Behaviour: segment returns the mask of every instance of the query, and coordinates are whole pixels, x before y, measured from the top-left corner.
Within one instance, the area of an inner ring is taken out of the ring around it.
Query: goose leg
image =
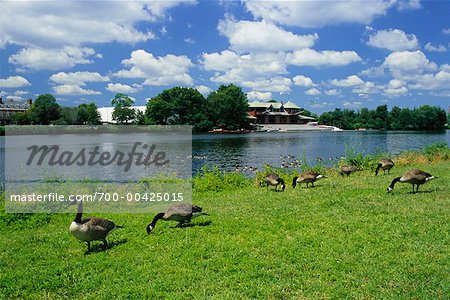
[[[88,246],[87,252],[90,252],[90,242],[86,242],[87,248]]]
[[[314,187],[314,182],[311,183],[312,187]]]

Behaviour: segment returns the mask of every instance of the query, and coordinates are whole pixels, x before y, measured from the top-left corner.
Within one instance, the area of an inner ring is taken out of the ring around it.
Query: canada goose
[[[312,171],[302,172],[298,177],[294,177],[293,180],[292,187],[295,188],[298,182],[299,184],[303,183],[306,183],[306,187],[308,188],[310,182],[314,188],[314,182],[319,179],[324,178],[326,178],[326,176],[320,174]]]
[[[147,227],[147,233],[150,234],[152,230],[153,230],[155,226],[157,221],[161,219],[167,221],[175,221],[179,222],[177,226],[180,226],[191,221],[191,219],[195,218],[202,215],[209,215],[203,211],[202,213],[202,208],[198,206],[185,203],[178,203],[180,204],[175,204],[169,207],[169,209],[165,212],[159,213],[154,217],[152,221]]]
[[[386,169],[390,174],[390,169],[394,166],[394,162],[390,159],[383,159],[381,160],[380,160],[375,171],[375,175],[378,175],[380,169],[382,169],[385,174]]]
[[[274,173],[270,173],[272,174],[268,174],[265,178],[265,182],[267,186],[267,190],[271,184],[271,186],[275,186],[275,191],[277,191],[277,188],[279,184],[281,184],[281,188],[283,192],[285,189],[285,185],[284,180]]]
[[[117,226],[111,221],[101,218],[94,217],[82,219],[83,209],[83,203],[81,200],[78,205],[78,212],[75,218],[71,224],[69,229],[72,235],[76,238],[83,241],[87,244],[89,253],[90,249],[90,242],[98,240],[103,241],[103,245],[106,250],[108,246],[106,239],[109,233],[118,228],[124,228],[121,226]]]
[[[391,192],[394,188],[396,182],[407,183],[413,184],[412,185],[413,190],[412,191],[413,193],[418,192],[419,186],[433,179],[438,178],[438,177],[433,176],[430,174],[423,171],[417,169],[413,169],[403,174],[403,176],[394,178],[391,183],[389,187],[387,188],[387,192]],[[414,190],[414,185],[417,185],[416,190]]]
[[[340,171],[340,175],[343,176],[344,176],[344,173],[348,178],[350,175],[350,174],[358,170],[354,165],[343,165],[345,166],[341,166]]]

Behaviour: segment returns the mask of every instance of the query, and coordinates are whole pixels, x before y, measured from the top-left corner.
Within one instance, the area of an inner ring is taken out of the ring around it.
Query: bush
[[[193,187],[195,191],[212,191],[231,190],[247,186],[250,184],[250,179],[246,178],[244,174],[240,173],[232,172],[221,172],[217,166],[212,168],[205,164],[202,168],[193,179]]]

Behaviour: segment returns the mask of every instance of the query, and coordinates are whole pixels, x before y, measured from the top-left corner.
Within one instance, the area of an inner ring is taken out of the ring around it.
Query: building
[[[12,100],[8,100],[4,103],[2,97],[0,97],[0,123],[1,125],[10,124],[12,120],[13,115],[17,113],[25,112],[26,111],[30,108],[32,104],[32,100],[30,99],[25,102],[16,102]]]
[[[277,124],[307,124],[307,123],[315,120],[314,118],[302,115],[300,113],[302,109],[295,104],[289,101],[285,103],[281,102],[259,102],[255,101],[249,103],[249,119],[252,119],[256,125]]]
[[[101,107],[97,109],[100,114],[102,123],[116,123],[116,121],[112,119],[112,115],[114,110],[114,107]],[[134,109],[142,112],[145,113],[146,107],[147,106],[132,106],[131,109]]]

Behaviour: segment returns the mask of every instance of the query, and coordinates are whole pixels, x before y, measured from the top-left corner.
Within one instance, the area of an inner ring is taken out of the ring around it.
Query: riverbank
[[[227,173],[226,187],[218,191],[207,188],[194,188],[194,203],[203,207],[210,215],[195,220],[191,225],[184,228],[173,228],[173,224],[163,222],[148,236],[144,229],[154,215],[132,214],[100,215],[126,227],[114,232],[109,239],[112,247],[105,252],[96,246],[93,254],[84,255],[85,245],[68,234],[68,227],[74,216],[65,214],[48,215],[44,214],[11,217],[4,213],[2,204],[0,214],[0,298],[43,298],[52,299],[71,298],[84,299],[93,297],[100,299],[123,298],[217,298],[221,299],[282,298],[351,298],[444,299],[450,292],[448,281],[450,242],[448,237],[450,209],[448,172],[450,164],[449,158],[434,160],[413,160],[409,163],[400,163],[392,169],[391,174],[374,176],[371,169],[358,172],[345,179],[332,170],[326,172],[329,178],[317,182],[315,188],[292,189],[288,183],[285,193],[277,193],[247,182],[238,183],[243,177],[236,173]],[[390,195],[385,190],[393,178],[412,168],[420,168],[440,178],[421,186],[419,194],[410,194],[410,184],[398,184]]]

